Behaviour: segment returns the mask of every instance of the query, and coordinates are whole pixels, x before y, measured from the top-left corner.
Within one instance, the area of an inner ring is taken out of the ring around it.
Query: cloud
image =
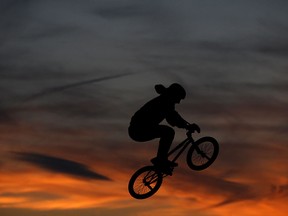
[[[73,161],[65,159],[37,153],[27,153],[15,152],[16,155],[18,160],[30,163],[46,170],[51,171],[56,173],[60,173],[69,175],[82,178],[94,180],[111,180],[111,179],[105,176],[95,172],[89,169],[86,165]]]
[[[148,17],[155,14],[156,10],[149,4],[145,3],[131,3],[133,4],[119,5],[110,5],[106,7],[98,8],[95,10],[96,14],[101,16],[101,17],[110,19],[129,18]],[[151,3],[154,4],[154,0],[153,2],[149,2]]]
[[[39,191],[33,191],[31,192],[12,192],[0,193],[0,197],[13,198],[24,198],[29,200],[31,201],[35,200],[34,201],[56,200],[62,198],[61,196],[50,193]]]
[[[2,0],[0,4],[0,26],[3,30],[0,52],[0,95],[1,147],[8,151],[17,151],[17,161],[3,162],[6,180],[2,186],[7,188],[6,197],[32,197],[41,200],[46,194],[15,194],[32,187],[44,193],[65,190],[64,195],[60,193],[71,205],[65,205],[56,201],[59,206],[78,208],[80,199],[74,194],[83,193],[83,186],[79,192],[73,177],[88,179],[103,180],[96,185],[89,181],[80,181],[88,192],[83,194],[87,202],[84,207],[96,205],[91,198],[98,199],[107,193],[106,198],[123,190],[120,200],[127,196],[127,180],[134,171],[156,153],[158,140],[139,145],[128,138],[127,131],[130,117],[136,109],[154,95],[153,86],[154,82],[168,83],[178,81],[187,86],[187,99],[176,109],[188,120],[194,120],[203,128],[203,132],[215,137],[221,146],[220,154],[211,170],[214,176],[197,174],[185,178],[179,174],[172,178],[179,182],[170,188],[180,188],[185,201],[187,196],[201,202],[204,196],[203,205],[229,208],[247,201],[247,206],[258,198],[249,182],[261,181],[264,186],[273,184],[278,195],[287,195],[287,186],[280,179],[285,179],[287,147],[286,143],[287,119],[285,115],[287,85],[286,74],[287,64],[284,60],[287,55],[286,7],[279,1],[271,3],[249,2],[233,3],[226,1],[211,4],[188,1],[181,2],[147,1],[143,2],[128,0],[120,2],[115,0],[103,1],[38,1]],[[16,172],[22,164],[28,163],[45,171],[43,179],[47,179],[47,172],[56,174],[53,183],[42,182],[37,173]],[[85,164],[67,159],[79,156],[85,154]],[[276,20],[266,27],[257,21],[259,17],[268,20]],[[89,168],[96,162],[99,166],[99,173]],[[167,187],[166,181],[162,189],[154,197],[160,197]],[[276,170],[272,163],[281,164],[285,168]],[[134,70],[137,77],[121,73]],[[270,179],[272,175],[279,176],[279,182]],[[109,173],[109,177],[101,175],[104,168]],[[6,123],[12,119],[19,124],[11,125]],[[199,208],[198,204],[190,204],[190,208]],[[109,178],[117,180],[117,184],[109,182]],[[282,25],[276,26],[281,15]],[[114,153],[107,159],[107,155],[112,149]],[[168,194],[173,204],[176,199]],[[127,75],[128,79],[116,79]],[[88,85],[102,81],[99,85]],[[2,209],[1,215],[7,215]],[[11,185],[11,178],[16,183]],[[243,16],[242,10],[248,12]],[[62,157],[55,157],[59,153]]]
[[[12,122],[13,120],[13,119],[9,113],[5,110],[1,108],[1,104],[0,107],[0,123],[5,122],[3,123]]]
[[[1,215],[6,215],[13,216],[11,215],[31,216],[37,216],[41,215],[46,216],[50,215],[57,216],[61,216],[65,215],[65,216],[86,215],[101,215],[106,216],[115,215],[119,215],[119,212],[121,212],[120,215],[130,216],[134,216],[135,215],[134,208],[130,208],[126,206],[126,207],[112,209],[112,208],[103,207],[101,208],[96,208],[90,207],[90,208],[68,209],[54,209],[44,210],[40,209],[34,210],[26,208],[13,208],[1,207],[0,211]],[[144,209],[150,209],[146,206],[144,207],[140,207],[140,211]]]
[[[272,195],[275,195],[284,197],[288,197],[288,184],[284,184],[282,185],[272,185],[271,187],[271,191]]]
[[[275,43],[267,44],[259,46],[258,51],[264,54],[275,55],[286,57],[288,56],[288,45],[287,43],[277,42],[273,42]]]
[[[189,187],[196,194],[200,193],[201,194],[210,194],[216,196],[222,196],[223,200],[209,207],[218,207],[232,203],[248,200],[252,200],[256,198],[257,194],[253,190],[252,186],[245,183],[238,182],[225,179],[221,177],[199,172],[195,173],[189,171],[189,175],[183,171],[178,178],[181,179],[181,184],[176,184],[181,186],[177,189],[184,191],[189,191]],[[190,183],[193,182],[193,185]]]

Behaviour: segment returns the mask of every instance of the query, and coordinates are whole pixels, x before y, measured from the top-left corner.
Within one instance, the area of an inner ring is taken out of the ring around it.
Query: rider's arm
[[[168,116],[166,117],[166,121],[172,126],[176,126],[180,128],[185,128],[187,129],[189,125],[190,124],[186,121],[174,110],[175,111],[170,112]]]
[[[169,114],[166,118],[166,121],[172,126],[176,126],[180,128],[184,128],[188,130],[197,131],[199,134],[200,132],[200,127],[196,124],[195,123],[191,124],[185,120],[174,110],[174,111]]]

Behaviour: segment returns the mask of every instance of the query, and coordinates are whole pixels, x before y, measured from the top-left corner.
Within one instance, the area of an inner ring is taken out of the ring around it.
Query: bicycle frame
[[[217,141],[212,137],[202,137],[194,141],[192,137],[192,133],[195,132],[190,130],[186,132],[187,138],[174,147],[173,149],[169,151],[168,156],[173,158],[174,163],[186,149],[190,144],[190,148],[187,153],[186,162],[190,169],[195,170],[203,170],[210,166],[213,163],[217,156],[219,151],[219,145]],[[161,185],[164,178],[168,176],[172,176],[173,171],[175,166],[172,165],[169,167],[162,166],[161,164],[157,165],[152,163],[153,165],[143,167],[135,172],[132,176],[129,182],[128,187],[129,192],[131,196],[137,199],[145,199],[153,195],[157,192]]]
[[[171,150],[169,151],[168,156],[168,157],[172,155],[175,152],[180,149],[181,149],[172,160],[172,162],[175,162],[180,156],[188,146],[191,143],[193,146],[194,141],[192,137],[192,135],[191,131],[189,131],[186,133],[187,137],[185,140],[180,143],[175,147]]]

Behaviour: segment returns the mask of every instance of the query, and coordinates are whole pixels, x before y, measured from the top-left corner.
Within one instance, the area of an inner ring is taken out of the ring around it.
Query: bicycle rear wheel
[[[132,197],[133,197],[137,199],[144,199],[149,197],[156,193],[160,187],[162,183],[163,177],[160,171],[159,171],[153,166],[145,166],[134,173],[131,178],[128,185],[128,190]]]
[[[219,151],[219,145],[217,141],[217,140],[212,137],[203,137],[196,141],[190,148],[187,154],[187,156],[186,160],[188,165],[191,169],[199,171],[205,169],[211,165],[214,162],[218,155]]]

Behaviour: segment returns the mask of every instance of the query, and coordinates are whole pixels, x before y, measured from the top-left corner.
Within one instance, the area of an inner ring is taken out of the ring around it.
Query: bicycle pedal
[[[173,167],[178,167],[178,163],[173,162],[173,164],[171,164],[171,168],[172,167],[175,168]]]
[[[163,172],[162,170],[163,174],[165,174],[171,176],[173,175],[173,170],[164,170]]]

